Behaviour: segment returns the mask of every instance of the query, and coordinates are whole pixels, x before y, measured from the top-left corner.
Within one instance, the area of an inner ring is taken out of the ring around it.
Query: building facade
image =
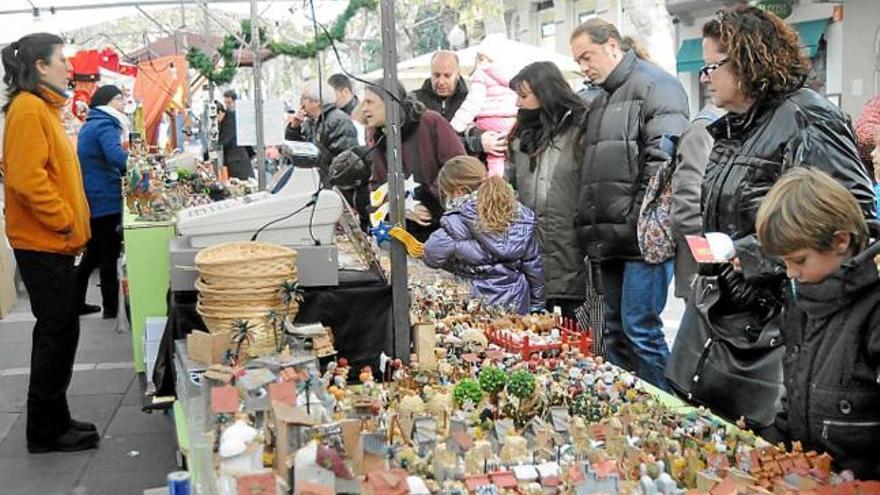
[[[869,98],[880,93],[880,0],[793,0],[792,13],[785,20],[798,31],[814,66],[809,85],[836,103],[853,117],[858,115]],[[505,24],[509,38],[553,50],[564,55],[569,55],[568,37],[576,25],[592,17],[600,17],[617,25],[623,34],[636,33],[621,0],[504,0]],[[744,2],[740,0],[667,0],[667,7],[673,18],[674,44],[676,48],[676,71],[688,94],[692,113],[697,113],[709,96],[699,81],[699,68],[703,65],[701,39],[702,25],[723,8]]]

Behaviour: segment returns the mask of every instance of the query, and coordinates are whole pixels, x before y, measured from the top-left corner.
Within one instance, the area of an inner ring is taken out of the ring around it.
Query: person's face
[[[317,101],[307,94],[302,94],[300,101],[301,108],[310,118],[319,118],[321,110],[320,105]]]
[[[726,110],[737,113],[742,113],[749,108],[750,103],[740,89],[740,81],[734,72],[731,65],[727,60],[727,56],[720,51],[720,47],[715,39],[706,37],[702,42],[705,65],[700,72],[700,81],[709,89],[713,104]]]
[[[431,65],[431,83],[435,93],[441,97],[449,97],[454,93],[460,73],[458,64],[453,56],[445,54],[436,57]]]
[[[235,105],[235,100],[234,100],[230,97],[224,96],[223,100],[224,102],[224,106],[228,109],[233,109]]]
[[[541,108],[541,103],[527,82],[523,82],[517,90],[517,99],[516,104],[518,108],[529,110],[533,110]]]
[[[365,91],[362,103],[362,115],[367,127],[374,128],[378,128],[385,125],[385,105],[383,100],[381,97],[370,91]]]
[[[63,45],[55,45],[52,53],[48,61],[38,60],[35,65],[37,71],[42,81],[60,89],[66,88],[67,84],[67,77],[68,73],[71,68],[66,58],[63,53]]]
[[[353,95],[350,89],[346,88],[339,89],[333,89],[336,97],[336,107],[341,108],[348,104],[352,100]]]
[[[125,104],[125,100],[124,95],[120,94],[111,99],[107,106],[109,106],[120,112],[124,111]]]
[[[617,66],[622,58],[622,53],[615,39],[611,38],[604,44],[594,43],[588,34],[584,34],[573,39],[570,44],[571,52],[575,62],[579,64],[582,73],[594,84],[601,84]]]
[[[804,248],[796,250],[782,257],[786,267],[788,277],[801,283],[812,284],[821,282],[838,270],[843,263],[850,257],[850,234],[846,232],[839,232],[834,234],[834,240],[832,244],[832,249],[825,251],[819,251],[812,248]]]

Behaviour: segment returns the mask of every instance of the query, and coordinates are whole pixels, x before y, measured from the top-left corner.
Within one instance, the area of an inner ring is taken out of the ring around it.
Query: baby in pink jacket
[[[450,122],[452,126],[457,132],[462,133],[472,124],[483,131],[492,131],[505,135],[510,132],[516,121],[517,109],[516,104],[517,94],[509,88],[509,78],[501,67],[486,55],[481,53],[477,58],[476,68],[470,77],[468,95]],[[487,157],[488,175],[504,176],[505,160],[504,154],[489,153]]]

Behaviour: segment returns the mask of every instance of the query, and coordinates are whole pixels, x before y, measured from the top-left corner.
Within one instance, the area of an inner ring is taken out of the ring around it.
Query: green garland
[[[293,44],[270,41],[263,44],[272,54],[291,56],[302,59],[314,58],[322,51],[329,47],[332,43],[343,41],[348,24],[358,11],[364,9],[376,9],[378,0],[351,0],[348,6],[333,23],[329,31],[329,38],[325,32],[320,34],[315,39],[303,44]],[[242,47],[235,36],[227,35],[217,51],[223,63],[223,68],[217,70],[213,59],[200,49],[196,48],[191,48],[187,55],[187,60],[192,68],[198,71],[203,77],[217,85],[229,84],[235,76],[236,70],[235,50]],[[250,43],[252,32],[250,21],[245,19],[241,24],[241,31],[240,36],[246,43]],[[261,41],[266,39],[265,29],[260,28]]]
[[[277,55],[285,55],[292,56],[303,59],[314,58],[318,53],[331,46],[331,40],[338,43],[344,39],[347,26],[350,21],[357,13],[360,9],[375,9],[377,6],[377,0],[351,0],[347,7],[334,22],[332,26],[329,30],[329,39],[326,33],[322,32],[313,40],[301,45],[297,45],[280,42],[269,42],[266,47],[273,53]]]

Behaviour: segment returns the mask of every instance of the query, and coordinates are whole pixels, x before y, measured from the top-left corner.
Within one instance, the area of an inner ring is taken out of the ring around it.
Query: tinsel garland
[[[285,55],[303,59],[315,58],[322,51],[330,46],[331,42],[338,42],[343,41],[348,24],[360,9],[375,9],[377,5],[377,0],[351,0],[348,6],[336,19],[329,30],[329,36],[325,33],[321,33],[314,39],[304,44],[292,44],[281,42],[270,41],[263,44],[273,55]],[[187,60],[192,68],[196,70],[204,77],[215,84],[220,85],[228,84],[234,77],[237,70],[235,56],[235,50],[242,47],[235,36],[227,35],[217,51],[223,67],[216,70],[214,60],[203,51],[197,48],[191,48],[187,56]],[[247,44],[251,42],[251,27],[249,19],[241,23],[241,36]],[[260,32],[261,40],[265,39],[265,32],[261,27]]]

